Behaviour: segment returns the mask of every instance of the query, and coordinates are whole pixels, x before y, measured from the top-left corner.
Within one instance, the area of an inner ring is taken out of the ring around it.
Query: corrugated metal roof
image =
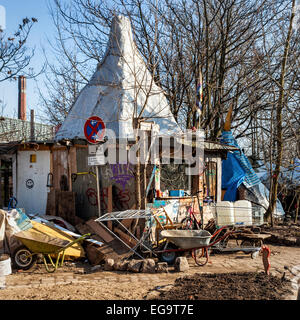
[[[4,118],[0,118],[0,143],[17,142],[23,142],[30,141],[31,137],[31,125],[30,121],[26,121],[18,119],[6,118],[2,117]],[[35,141],[43,141],[52,140],[55,134],[53,126],[38,123],[34,123],[34,131]]]

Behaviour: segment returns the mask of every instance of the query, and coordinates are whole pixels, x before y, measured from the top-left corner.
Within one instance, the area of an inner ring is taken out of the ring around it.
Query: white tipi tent
[[[142,116],[159,125],[161,132],[179,132],[181,131],[170,110],[168,102],[164,94],[162,89],[155,84],[152,76],[146,67],[145,63],[137,49],[134,39],[129,19],[123,16],[117,16],[113,18],[107,50],[102,62],[98,64],[96,71],[87,85],[83,88],[65,120],[56,135],[56,140],[79,138],[84,138],[84,125],[87,119],[91,116],[99,116],[103,121],[107,129],[113,130],[116,138],[133,138],[133,118],[139,116],[143,109]]]

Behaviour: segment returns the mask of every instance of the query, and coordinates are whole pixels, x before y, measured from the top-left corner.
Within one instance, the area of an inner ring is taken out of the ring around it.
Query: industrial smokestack
[[[25,120],[26,120],[26,77],[24,76],[19,76],[18,85],[18,119]]]

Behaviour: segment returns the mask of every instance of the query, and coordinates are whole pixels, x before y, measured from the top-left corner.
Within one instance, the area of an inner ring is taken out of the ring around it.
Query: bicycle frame
[[[194,194],[195,196],[196,194],[199,208],[199,210],[201,217],[199,221],[197,219],[194,213],[194,208],[193,210],[194,203],[190,206],[189,206],[187,210],[189,214],[190,219],[194,222],[192,223],[196,223],[199,228],[203,230],[204,229],[203,218],[203,209],[200,205],[199,195],[198,197],[199,192],[203,192],[201,191],[199,191]],[[184,194],[188,195],[187,193]]]
[[[201,228],[202,222],[201,224],[201,219],[198,221],[194,213],[194,211],[191,205],[188,209],[189,216],[192,220],[194,224],[195,222],[198,226],[199,227]]]

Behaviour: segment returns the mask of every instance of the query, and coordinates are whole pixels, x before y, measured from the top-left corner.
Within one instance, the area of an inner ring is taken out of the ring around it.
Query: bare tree
[[[72,86],[68,84],[68,79],[76,80],[78,91],[90,77],[93,66],[102,60],[113,15],[121,13],[129,17],[133,26],[137,47],[142,54],[155,83],[162,87],[169,102],[173,115],[182,128],[190,128],[196,119],[195,96],[196,80],[201,69],[203,75],[204,89],[203,111],[200,120],[201,127],[206,131],[207,139],[217,139],[223,127],[223,119],[230,105],[233,105],[232,122],[232,129],[236,138],[243,140],[247,154],[262,159],[270,164],[270,174],[273,175],[272,165],[282,157],[282,164],[287,164],[290,159],[297,156],[296,147],[299,136],[299,77],[299,31],[291,34],[286,58],[282,85],[283,60],[282,54],[286,39],[282,40],[282,34],[286,35],[290,19],[290,0],[261,0],[257,1],[223,0],[179,0],[175,2],[168,0],[124,0],[106,1],[74,0],[71,4],[55,0],[52,13],[57,31],[57,38],[54,45],[61,63],[60,67],[51,65],[50,72],[59,80],[56,87],[49,90],[54,95],[48,100],[50,109],[57,94],[59,102],[68,101],[61,110],[63,119],[73,100],[64,98],[68,94],[56,89],[63,88],[73,97]],[[280,130],[282,134],[281,144],[277,142]],[[284,153],[279,155],[281,147]]]
[[[40,105],[44,113],[46,113],[45,120],[54,125],[58,125],[62,123],[66,117],[75,101],[82,87],[86,83],[82,81],[79,81],[79,75],[74,68],[66,63],[63,59],[59,65],[55,65],[47,62],[45,73],[45,79],[42,84],[37,82],[37,88],[39,93]],[[76,57],[73,62],[76,64]]]
[[[10,79],[14,78],[22,72],[20,71],[24,72],[24,69],[29,66],[30,61],[34,54],[34,50],[29,50],[26,46],[26,42],[28,38],[33,25],[33,24],[37,22],[37,18],[24,18],[21,24],[19,24],[17,31],[11,36],[6,35],[3,30],[0,30],[0,82]]]
[[[271,219],[273,225],[273,213],[276,203],[277,199],[278,185],[278,181],[281,169],[283,154],[283,118],[282,120],[284,106],[285,92],[285,80],[287,72],[287,63],[289,54],[291,38],[293,30],[293,21],[295,17],[295,0],[293,0],[291,7],[291,13],[289,21],[289,26],[287,32],[286,39],[283,45],[284,52],[281,61],[281,67],[280,78],[278,83],[279,91],[279,95],[276,110],[276,128],[277,126],[276,135],[276,151],[277,153],[275,163],[275,169],[272,178],[272,188],[270,194],[270,203],[268,209],[266,213],[266,217]]]

